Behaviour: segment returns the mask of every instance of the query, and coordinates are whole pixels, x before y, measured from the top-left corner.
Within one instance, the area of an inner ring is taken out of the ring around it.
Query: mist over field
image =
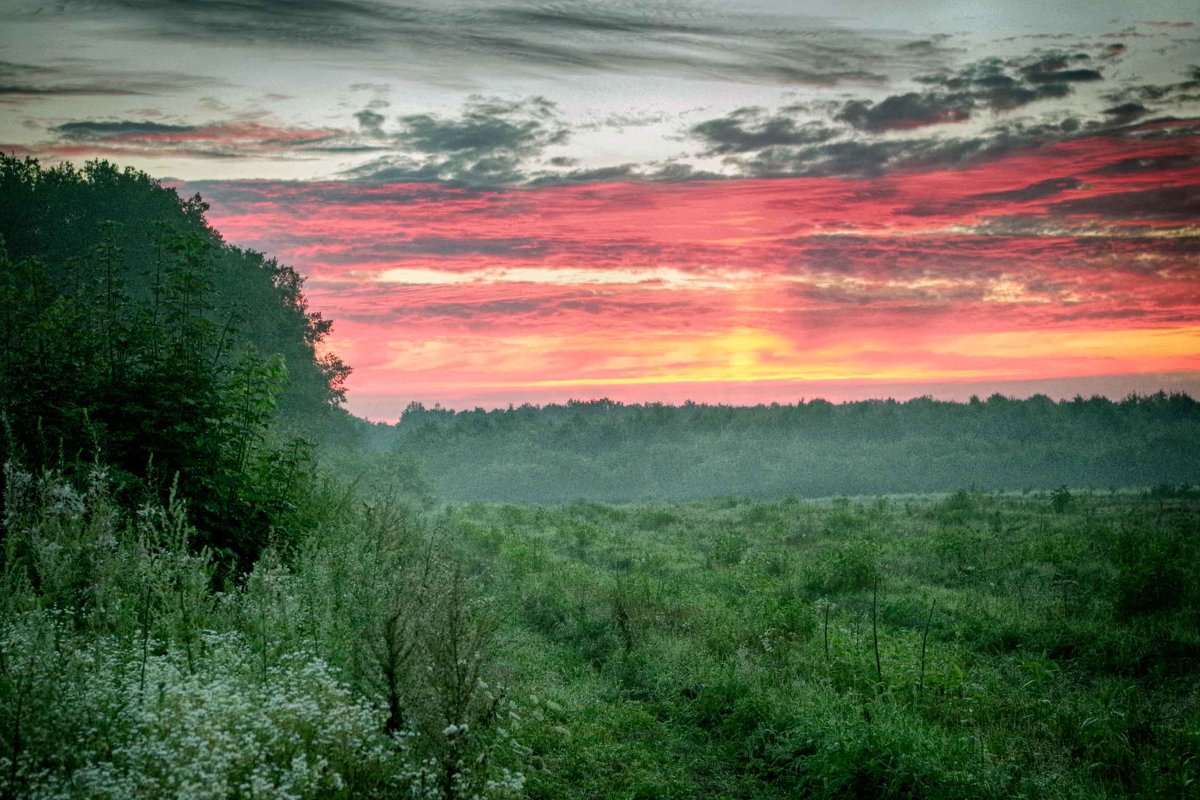
[[[600,401],[488,411],[451,412],[411,405],[396,425],[373,425],[365,437],[367,450],[399,463],[407,456],[438,498],[454,501],[561,503],[575,501],[691,500],[717,496],[818,497],[949,492],[968,486],[1011,491],[1049,490],[1063,486],[1090,490],[1194,484],[1200,479],[1200,463],[1195,456],[1200,440],[1200,406],[1187,395],[1164,393],[1115,401],[1097,397],[1055,403],[1043,395],[1020,401],[999,395],[962,404],[922,398],[902,403],[882,400],[835,405],[824,401],[758,407],[631,405]]]

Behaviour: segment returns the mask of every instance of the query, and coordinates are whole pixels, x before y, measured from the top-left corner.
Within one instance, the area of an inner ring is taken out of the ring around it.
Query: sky
[[[753,403],[919,396],[1124,394],[1168,389],[1200,394],[1200,13],[1192,0],[954,2],[583,0],[572,2],[345,0],[0,0],[0,149],[53,162],[101,158],[140,169],[210,203],[209,220],[230,243],[267,252],[304,273],[309,304],[335,323],[327,346],[352,366],[347,408],[374,419],[394,420],[411,401],[460,409],[607,397],[624,401]]]

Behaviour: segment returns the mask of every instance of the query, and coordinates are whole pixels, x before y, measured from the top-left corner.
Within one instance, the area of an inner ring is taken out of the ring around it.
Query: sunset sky
[[[0,0],[0,149],[53,161],[103,158],[140,168],[212,203],[209,220],[231,243],[265,251],[306,274],[309,303],[336,324],[328,346],[352,366],[348,407],[357,414],[392,421],[411,400],[457,408],[594,398],[745,403],[830,398],[1107,393],[1182,389],[1200,395],[1200,16],[1194,0],[949,2],[658,2],[409,2],[377,0]]]

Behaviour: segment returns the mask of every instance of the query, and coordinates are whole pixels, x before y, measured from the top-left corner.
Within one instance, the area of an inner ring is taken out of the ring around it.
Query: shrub
[[[1075,498],[1071,493],[1066,485],[1062,485],[1050,492],[1050,504],[1053,511],[1060,514],[1071,510],[1075,504]]]
[[[878,546],[868,539],[857,539],[829,552],[806,569],[806,585],[810,592],[829,594],[864,590],[872,587],[879,574],[878,561]]]
[[[971,489],[959,489],[949,495],[941,502],[931,509],[931,515],[937,520],[945,524],[963,524],[977,517],[981,511],[982,499],[979,493]]]
[[[1116,538],[1112,553],[1112,560],[1118,572],[1115,587],[1115,608],[1119,616],[1126,619],[1142,615],[1171,612],[1187,609],[1194,613],[1200,608],[1195,576],[1200,573],[1200,543],[1194,533],[1181,526],[1148,527],[1134,526],[1122,531]]]

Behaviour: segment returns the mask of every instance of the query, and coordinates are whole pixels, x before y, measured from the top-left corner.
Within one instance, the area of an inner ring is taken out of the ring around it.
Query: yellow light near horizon
[[[959,353],[980,356],[1018,357],[1029,359],[1044,358],[1080,358],[1125,361],[1200,358],[1200,325],[1176,328],[1142,328],[1092,331],[1054,330],[971,333],[950,337],[932,347],[938,353]]]
[[[1048,330],[956,334],[948,331],[916,341],[910,331],[898,336],[877,330],[862,331],[830,341],[806,343],[801,337],[747,324],[711,332],[652,331],[600,332],[459,338],[406,343],[395,349],[388,371],[427,378],[416,381],[429,388],[469,384],[480,389],[701,384],[719,385],[841,381],[950,382],[991,379],[1020,380],[1066,374],[1081,375],[1200,369],[1200,327],[1100,331]]]

